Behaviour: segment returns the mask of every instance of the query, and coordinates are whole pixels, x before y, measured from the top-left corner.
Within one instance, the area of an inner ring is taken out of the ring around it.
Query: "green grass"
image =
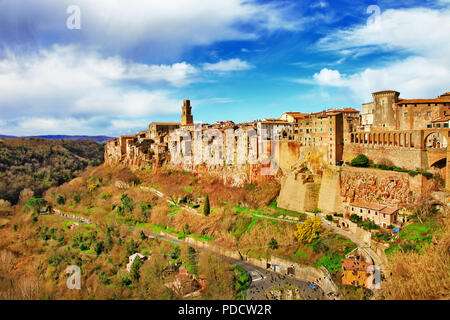
[[[185,187],[183,188],[184,192],[189,193],[193,191],[193,188],[191,187]]]
[[[294,254],[300,258],[302,259],[306,259],[310,256],[308,254],[304,253],[299,249],[297,249]]]
[[[215,240],[215,238],[214,237],[210,237],[203,235],[199,235],[201,236],[194,234],[189,234],[189,237],[195,238],[195,239],[207,242]]]
[[[248,226],[247,228],[247,232],[250,231],[253,226],[258,222],[260,218],[258,217],[254,217],[252,221]]]
[[[233,288],[238,299],[241,300],[246,300],[246,297],[247,291],[250,286],[252,282],[252,280],[250,276],[242,267],[235,265],[231,268],[235,271],[235,275],[233,275]]]
[[[335,253],[330,253],[332,254],[327,254],[321,257],[317,262],[315,266],[318,267],[323,266],[331,273],[341,270],[342,266],[342,257],[341,257]]]

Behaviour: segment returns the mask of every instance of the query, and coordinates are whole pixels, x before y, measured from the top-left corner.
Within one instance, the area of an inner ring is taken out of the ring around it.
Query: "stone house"
[[[351,259],[344,259],[342,262],[342,270],[343,276],[341,280],[342,284],[347,285],[362,286],[367,288],[369,284],[373,283],[373,279],[374,269],[372,264],[361,261],[363,260]]]
[[[179,269],[179,273],[174,277],[174,281],[170,284],[167,285],[175,290],[175,291],[184,296],[190,294],[194,292],[198,292],[202,290],[206,287],[207,282],[204,277],[200,276],[200,277],[190,274],[187,270],[183,264]]]
[[[352,202],[348,207],[348,216],[355,214],[364,220],[370,220],[381,227],[385,228],[396,223],[396,217],[398,212],[397,208],[390,207],[383,205],[358,201],[356,202]]]

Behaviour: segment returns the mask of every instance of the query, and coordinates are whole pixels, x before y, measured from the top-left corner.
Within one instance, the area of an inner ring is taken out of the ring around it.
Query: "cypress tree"
[[[209,197],[210,196],[206,195],[205,202],[203,210],[204,215],[207,216],[210,214],[210,206]]]

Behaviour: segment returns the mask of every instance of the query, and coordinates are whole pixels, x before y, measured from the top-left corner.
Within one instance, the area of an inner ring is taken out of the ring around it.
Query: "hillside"
[[[29,136],[21,137],[4,135],[0,135],[0,139],[4,139],[23,138],[41,138],[49,140],[59,140],[63,139],[68,140],[89,140],[94,141],[100,143],[106,142],[110,140],[114,139],[114,137],[104,136],[97,136],[75,135],[49,135],[33,136]]]
[[[4,139],[0,140],[0,198],[8,201],[13,204],[17,204],[21,192],[26,188],[32,190],[36,196],[41,196],[45,190],[51,187],[60,185],[76,177],[89,165],[94,166],[100,165],[103,161],[103,154],[104,146],[93,141],[79,140],[48,140],[40,138],[18,139]]]

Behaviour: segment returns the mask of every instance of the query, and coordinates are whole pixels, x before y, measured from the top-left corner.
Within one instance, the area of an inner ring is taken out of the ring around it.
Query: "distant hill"
[[[28,138],[32,137],[37,138],[43,138],[49,140],[59,140],[63,139],[68,140],[89,140],[101,143],[114,139],[115,139],[115,137],[103,136],[98,136],[68,135],[41,135],[39,136],[26,136],[23,138]],[[0,135],[0,139],[6,139],[19,138],[17,136]]]

